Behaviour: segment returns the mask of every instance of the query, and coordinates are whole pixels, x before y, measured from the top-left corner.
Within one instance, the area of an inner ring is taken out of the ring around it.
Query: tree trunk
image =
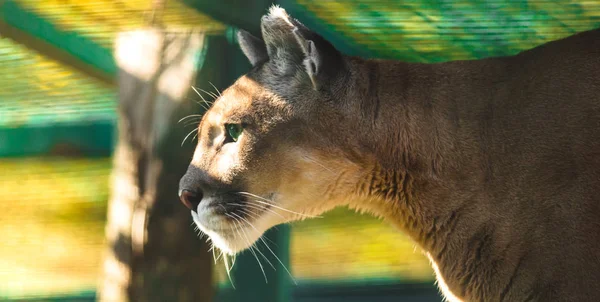
[[[203,34],[195,32],[165,33],[157,28],[119,34],[115,46],[115,56],[119,69],[118,143],[114,155],[111,198],[109,202],[106,231],[107,247],[98,298],[103,301],[211,301],[213,293],[211,256],[206,244],[198,239],[191,224],[190,212],[178,201],[178,181],[185,171],[193,152],[192,143],[181,147],[181,141],[193,127],[184,127],[176,122],[186,115],[198,113],[200,107],[191,101],[191,87],[195,83],[205,39]]]

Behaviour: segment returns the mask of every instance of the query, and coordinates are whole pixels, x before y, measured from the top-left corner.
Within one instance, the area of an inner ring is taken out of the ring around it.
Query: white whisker
[[[194,129],[188,133],[183,140],[181,144],[182,147],[188,137],[194,132],[197,132],[197,129]]]
[[[228,258],[227,257],[223,257],[223,259],[225,266],[228,277],[233,288],[235,289],[235,286],[230,274],[231,269],[228,262]]]
[[[212,248],[211,247],[212,251],[212,253],[215,266],[217,262],[216,253],[216,249]]]
[[[260,207],[249,204],[244,205],[237,203],[230,203],[230,205],[234,205],[242,207],[240,210],[245,214],[255,219],[256,220],[260,219],[260,218],[259,214],[253,211],[252,212],[250,208],[246,208],[249,206],[254,206],[255,209],[264,210],[270,210],[263,207]],[[267,237],[263,238],[267,240],[270,242],[276,246],[277,246],[277,244]],[[284,217],[275,212],[271,211],[271,212],[278,215],[283,218]],[[276,225],[272,228],[277,229]]]
[[[217,99],[218,97],[217,95],[211,92],[204,90],[200,88],[196,88],[199,90],[207,94],[212,97],[214,98],[212,99]]]
[[[305,154],[304,153],[303,157],[308,160],[318,165],[329,172],[333,174],[335,174],[335,172],[329,168],[327,167],[323,164],[319,162],[313,158]]]
[[[199,96],[200,96],[203,102],[204,102],[210,109],[211,105],[203,96],[196,88],[192,86],[192,88],[198,95]],[[205,109],[208,110],[208,108]]]
[[[199,239],[202,239],[205,235],[199,228],[195,223],[196,222],[191,222],[191,225],[189,226],[193,226],[193,230],[196,236],[198,236]]]
[[[262,264],[258,258],[258,257],[254,251],[252,246],[247,237],[246,236],[246,241],[249,246],[249,250],[253,255],[257,261],[265,279],[265,282],[268,283],[267,277]],[[241,232],[240,234],[239,229],[241,229],[241,222],[238,226],[238,220],[234,217],[228,214],[228,213],[224,213],[227,214],[225,215],[233,219],[236,227],[235,228],[235,229],[238,233],[240,235],[240,239],[242,239],[241,236],[242,238]]]
[[[201,106],[204,110],[204,111],[208,111],[208,110],[210,106],[209,104],[206,104],[206,105],[200,102],[195,99],[191,98],[187,97],[189,98],[186,98],[186,100],[191,101]],[[204,102],[206,103],[205,100]],[[206,106],[208,105],[208,107]]]
[[[257,202],[254,200],[248,200],[248,206],[252,206],[253,208],[258,209],[262,211],[265,211],[271,214],[274,214],[278,216],[284,220],[286,220],[286,218],[282,215],[281,214],[276,212],[273,209],[269,208],[263,206],[265,205],[261,203],[253,204],[249,202]]]
[[[276,212],[269,208],[264,207],[264,205],[259,203],[255,204],[249,203],[244,204],[246,205],[237,204],[236,202],[236,205],[247,207],[261,211],[266,211],[270,213],[274,214],[285,220],[286,218],[284,217],[280,214]],[[252,202],[254,200],[248,200],[248,202]]]
[[[297,284],[297,282],[291,273],[288,269],[280,259],[272,250],[265,241],[261,237],[260,239],[267,248],[281,265],[288,274],[294,283],[296,286]]]
[[[259,220],[260,216],[257,216],[259,215],[255,213],[250,211],[251,210],[245,209],[239,209],[240,212],[252,218],[257,220],[258,218]]]
[[[258,247],[256,247],[255,250],[259,252],[261,255],[269,264],[274,270],[276,270],[274,266],[268,258],[262,253]],[[232,214],[246,222],[247,224],[256,230],[259,236],[261,235],[259,231],[247,220],[240,216],[234,213],[230,213]],[[249,243],[249,240],[246,233],[242,227],[241,229],[245,236],[248,243]],[[241,221],[237,220],[235,221],[238,221],[241,225]]]
[[[251,196],[257,198],[257,199],[266,201],[270,203],[273,203],[273,201],[264,197],[254,194],[247,192],[239,191],[241,192],[237,192],[244,195],[246,195]]]
[[[241,208],[238,210],[242,211],[242,213],[246,214],[256,219],[260,218],[259,217],[258,213],[255,212],[250,210],[249,204],[244,205],[237,203],[229,203],[229,205],[239,206]],[[255,206],[254,210],[255,209],[259,209],[262,210],[262,208],[259,208]]]
[[[256,229],[256,227],[246,219],[234,213],[230,213],[233,215],[234,215],[238,218],[242,220],[247,224],[253,228],[257,233],[257,235],[261,236],[262,235],[258,229]]]
[[[208,106],[194,99],[190,98],[187,98],[185,99],[193,102],[199,105],[203,109],[205,110],[203,111],[208,111],[209,107],[206,107]]]
[[[195,117],[201,119],[202,117],[202,115],[198,114],[192,114],[187,116],[186,116],[180,119],[177,123],[181,123],[181,122],[190,118],[194,118]]]
[[[260,237],[259,238],[267,248],[273,255],[283,267],[286,271],[295,284],[297,285],[297,283],[291,273],[279,258],[272,250],[264,240],[261,235],[262,235],[255,226],[246,219],[234,213],[230,214],[234,215],[245,222],[255,230]],[[267,261],[268,261],[266,257],[263,255]],[[272,265],[273,269],[275,269],[274,265],[273,267]],[[260,252],[259,248],[257,250]],[[244,231],[243,228],[242,231]]]
[[[201,119],[192,119],[194,120],[190,120],[186,121],[186,123],[182,126],[187,127],[192,126],[196,126],[200,123]]]
[[[261,203],[278,209],[284,211],[298,215],[309,218],[322,218],[322,216],[317,216],[305,214],[297,212],[278,206],[274,204],[274,201],[246,192],[237,192],[240,194],[254,197],[260,200],[252,200],[255,202]]]
[[[220,249],[220,253],[217,257],[216,260],[218,261],[221,257],[225,257],[225,255],[223,251],[221,250]],[[233,264],[232,262],[232,266],[233,268]]]
[[[221,96],[223,95],[221,93],[213,83],[209,81],[208,83],[213,87],[220,97]]]

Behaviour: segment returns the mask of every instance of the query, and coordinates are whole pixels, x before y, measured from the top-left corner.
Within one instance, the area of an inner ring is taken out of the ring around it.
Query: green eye
[[[242,133],[243,132],[243,128],[241,124],[225,124],[226,134],[227,135],[226,140],[228,142],[232,141],[236,143],[239,137]]]

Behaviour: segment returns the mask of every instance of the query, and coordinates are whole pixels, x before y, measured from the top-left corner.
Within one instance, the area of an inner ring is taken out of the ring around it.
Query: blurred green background
[[[117,88],[113,81],[117,71],[111,50],[117,33],[144,27],[151,11],[152,0],[0,0],[0,300],[34,300],[43,298],[93,300],[100,276],[112,153],[116,136]],[[395,58],[413,62],[437,62],[513,54],[551,40],[600,26],[600,0],[479,1],[284,0],[278,2],[295,17],[330,40],[345,53],[367,57]],[[290,269],[300,285],[291,287],[297,301],[332,301],[355,290],[361,301],[388,301],[384,296],[406,297],[406,301],[439,301],[432,271],[427,260],[411,241],[391,227],[371,217],[356,214],[345,209],[337,209],[325,215],[325,219],[292,223],[289,249]],[[170,29],[195,28],[232,42],[223,47],[237,47],[231,36],[235,27],[257,32],[259,17],[270,2],[234,0],[214,1],[204,0],[174,1],[166,1],[163,16],[164,25]],[[228,283],[220,263],[215,273],[215,282]],[[220,71],[235,76],[244,70]],[[245,272],[261,278],[259,271]]]

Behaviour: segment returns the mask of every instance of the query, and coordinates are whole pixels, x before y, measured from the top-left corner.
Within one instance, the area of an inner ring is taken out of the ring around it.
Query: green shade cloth
[[[339,40],[338,44],[352,53],[374,57],[395,58],[417,62],[436,62],[479,58],[513,54],[549,41],[561,38],[577,32],[600,27],[600,1],[553,1],[549,0],[527,1],[482,0],[472,1],[406,1],[372,0],[368,1],[354,0],[299,0],[282,2],[298,13],[300,21],[309,20],[317,26],[316,30],[326,32],[325,37]]]

